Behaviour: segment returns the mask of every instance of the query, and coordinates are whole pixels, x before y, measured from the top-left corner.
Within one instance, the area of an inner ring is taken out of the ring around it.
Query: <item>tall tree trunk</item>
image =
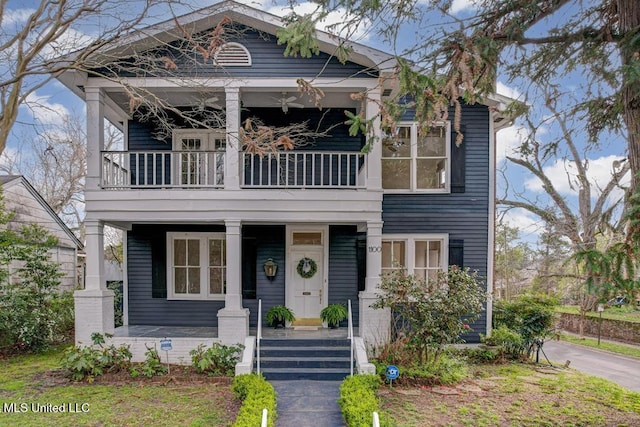
[[[631,186],[631,194],[636,194],[640,189],[640,82],[637,76],[630,76],[628,72],[623,72],[621,99],[623,111],[623,117],[628,133],[628,152],[632,175]],[[640,66],[640,2],[636,0],[617,0],[616,5],[620,33],[626,35],[619,44],[621,59],[624,67],[628,69],[633,65]],[[631,237],[640,233],[640,230],[637,225],[630,230]],[[633,219],[640,220],[640,217]]]

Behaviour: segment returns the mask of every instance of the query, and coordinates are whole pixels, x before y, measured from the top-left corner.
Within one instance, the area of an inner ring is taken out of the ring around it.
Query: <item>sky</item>
[[[70,114],[84,115],[84,103],[55,80],[31,95],[20,109],[19,121],[14,130],[14,135],[0,159],[0,165],[6,165],[9,159],[17,159],[28,155],[20,141],[29,138],[36,138],[39,133],[50,130],[62,122],[63,118]],[[509,190],[522,192],[532,199],[539,199],[542,205],[545,199],[541,184],[537,179],[506,160],[506,156],[516,155],[514,151],[520,144],[525,130],[519,122],[514,125],[498,132],[496,149],[498,168],[504,171],[504,178],[498,174],[498,195],[505,191],[505,182],[509,181]],[[624,156],[625,140],[617,136],[611,135],[597,150],[587,151],[590,178],[597,187],[610,177],[611,164]],[[571,170],[576,166],[558,157],[545,166],[545,172],[557,186],[558,190],[575,204],[576,187],[571,185]],[[504,216],[509,224],[520,229],[522,239],[531,243],[536,242],[543,223],[531,214],[521,210],[511,210]],[[21,1],[9,0],[1,24],[4,30],[20,27],[36,3],[32,1]],[[505,76],[498,75],[497,92],[515,99],[525,100],[526,96],[519,88],[518,82],[509,82]],[[451,13],[462,19],[475,11],[476,2],[467,0],[453,0]],[[387,46],[373,34],[361,31],[354,37],[361,43],[386,51],[401,49]],[[273,5],[270,0],[244,1],[250,5],[278,15],[285,13],[285,9]],[[549,120],[537,135],[541,141],[550,140],[558,136],[557,124]],[[78,31],[69,34],[68,38],[78,41],[89,39],[96,27],[87,22]],[[583,77],[577,75],[574,81],[567,82],[578,96]],[[308,13],[314,9],[313,2],[302,3],[295,11],[299,13]],[[343,21],[343,14],[335,13],[327,18],[325,25]],[[200,0],[191,2],[194,8],[208,5],[213,3]],[[410,38],[412,29],[407,29],[407,47],[416,39]],[[586,150],[587,145],[585,141],[580,148]],[[561,15],[552,19],[562,19]]]

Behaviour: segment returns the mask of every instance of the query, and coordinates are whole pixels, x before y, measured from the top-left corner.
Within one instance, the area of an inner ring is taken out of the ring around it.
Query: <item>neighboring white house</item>
[[[58,245],[51,252],[51,260],[60,264],[60,268],[64,275],[61,280],[61,289],[72,290],[79,287],[83,271],[82,264],[83,257],[78,256],[83,249],[83,245],[74,234],[64,223],[36,190],[23,176],[15,175],[0,176],[0,182],[6,211],[14,214],[13,219],[9,222],[8,227],[17,230],[23,225],[32,223],[40,225],[49,233],[58,239]]]

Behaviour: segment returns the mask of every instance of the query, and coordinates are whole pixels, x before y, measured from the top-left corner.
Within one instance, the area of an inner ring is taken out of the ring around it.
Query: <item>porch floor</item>
[[[218,337],[218,327],[190,327],[168,326],[138,325],[116,327],[114,333],[114,337],[137,337],[160,338],[168,337],[173,338],[202,338],[209,339]],[[276,329],[269,327],[263,327],[262,332],[263,338],[276,339],[318,339],[327,338],[346,339],[348,331],[346,327],[339,328],[335,329],[321,328],[317,330],[295,330],[292,328],[280,328]],[[257,328],[253,327],[250,330],[250,335],[256,336],[257,332]],[[354,328],[354,336],[358,336],[358,328]]]

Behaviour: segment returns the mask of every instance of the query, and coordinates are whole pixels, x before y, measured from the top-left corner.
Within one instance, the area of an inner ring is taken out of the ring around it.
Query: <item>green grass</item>
[[[409,426],[418,425],[422,427],[441,425],[466,426],[569,426],[640,425],[640,393],[633,392],[611,382],[570,370],[560,370],[540,369],[535,365],[511,363],[504,365],[476,365],[470,367],[476,379],[467,379],[467,383],[476,381],[483,391],[479,393],[465,392],[463,388],[457,393],[444,396],[427,388],[422,388],[420,393],[406,394],[397,389],[383,390],[380,396],[382,408],[390,414],[399,426]]]
[[[598,340],[595,338],[586,337],[582,338],[576,335],[564,333],[560,335],[561,340],[571,343],[608,351],[618,354],[623,355],[640,358],[640,346],[627,345],[625,344],[601,340],[600,345],[598,345]]]
[[[627,305],[620,307],[612,307],[606,308],[602,315],[602,319],[619,320],[640,323],[640,311],[634,307],[629,305]],[[555,311],[559,313],[580,314],[579,306],[573,306],[567,305],[565,306],[559,306],[555,308]],[[586,316],[590,317],[599,318],[600,314],[596,312],[588,312]]]
[[[62,353],[62,348],[57,348],[45,354],[20,356],[0,361],[0,425],[23,426],[39,426],[46,425],[69,426],[130,425],[181,426],[229,425],[232,419],[225,411],[227,401],[233,398],[229,386],[209,383],[197,384],[135,384],[119,386],[78,383],[51,385],[36,375],[57,367]],[[49,404],[65,408],[65,413],[33,412],[38,406],[45,407]],[[7,413],[4,408],[13,403],[19,408],[26,408],[25,412]]]

